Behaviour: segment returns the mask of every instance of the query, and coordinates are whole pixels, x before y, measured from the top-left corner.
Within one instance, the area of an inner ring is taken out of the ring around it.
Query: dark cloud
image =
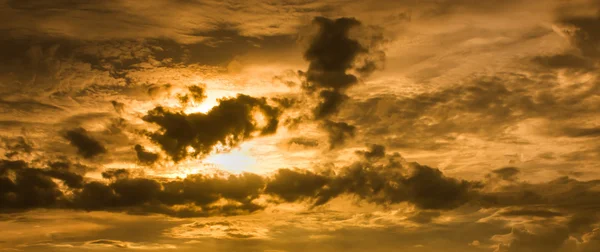
[[[325,120],[322,124],[323,129],[328,133],[329,137],[329,141],[330,149],[333,149],[345,143],[347,138],[353,137],[355,133],[356,127],[347,123],[343,122],[334,122],[329,120]]]
[[[592,17],[565,17],[559,18],[559,23],[563,25],[563,31],[569,38],[571,42],[580,52],[583,56],[596,59],[600,58],[600,50],[597,46],[600,41],[600,32],[598,28],[600,28],[600,16],[594,16]]]
[[[368,151],[357,151],[357,153],[363,155],[365,159],[370,160],[377,159],[385,157],[385,146],[376,144],[374,144],[370,146]]]
[[[596,137],[600,136],[600,127],[581,128],[579,127],[567,127],[563,129],[562,128],[562,133],[565,135],[569,137]]]
[[[315,109],[315,115],[317,119],[325,118],[329,115],[336,114],[340,106],[343,102],[349,98],[347,95],[337,92],[329,90],[324,90],[319,93],[320,102]]]
[[[399,156],[391,154],[386,162],[374,163],[367,160],[361,161],[337,171],[328,171],[317,173],[305,170],[280,169],[271,178],[248,173],[224,176],[195,174],[182,179],[169,180],[134,176],[127,169],[116,169],[104,171],[101,175],[108,181],[86,181],[80,174],[76,173],[66,163],[54,163],[47,168],[32,168],[24,161],[2,161],[1,168],[4,207],[8,209],[26,209],[40,207],[46,208],[61,207],[90,210],[124,211],[132,213],[159,213],[183,217],[242,214],[256,211],[265,207],[253,202],[265,193],[287,202],[309,201],[316,206],[327,203],[330,199],[343,195],[348,195],[379,204],[390,204],[408,201],[423,209],[449,209],[459,206],[469,200],[470,183],[443,176],[439,170],[416,164],[402,166],[398,161]],[[60,187],[54,179],[61,181],[67,186],[69,193]],[[225,205],[216,203],[225,201]]]
[[[196,85],[192,85],[194,86],[189,86],[188,89],[190,93],[191,97],[195,102],[199,103],[203,101],[206,97],[206,91],[204,87]]]
[[[382,33],[377,28],[364,26],[357,20],[353,18],[346,18],[330,19],[323,17],[316,17],[312,22],[319,28],[312,38],[304,54],[305,60],[309,61],[309,66],[306,72],[299,71],[300,75],[304,77],[303,87],[310,95],[317,91],[319,102],[313,111],[315,119],[324,121],[322,126],[330,136],[330,145],[332,149],[344,143],[346,138],[354,136],[354,126],[341,122],[333,122],[327,118],[338,113],[341,106],[349,97],[345,94],[347,89],[360,81],[358,75],[367,76],[380,67],[386,55],[380,49],[383,39]]]
[[[306,84],[308,89],[327,88],[331,88],[335,90],[344,89],[357,83],[357,77],[346,72],[351,69],[356,58],[360,54],[368,51],[356,40],[349,37],[350,29],[362,25],[359,21],[353,18],[342,18],[334,20],[322,17],[317,17],[313,21],[319,29],[304,54],[305,59],[310,62],[309,67],[305,74],[307,80]]]
[[[533,62],[549,68],[554,68],[561,69],[559,68],[573,69],[592,70],[594,67],[594,63],[590,60],[580,56],[569,54],[556,54],[558,55],[542,56],[538,56],[533,58]]]
[[[138,144],[134,146],[134,150],[136,151],[136,156],[137,154],[138,161],[144,164],[152,164],[156,162],[159,158],[159,155],[155,153],[148,151],[146,151],[144,147]]]
[[[121,102],[116,101],[112,100],[114,101],[111,101],[111,103],[115,111],[116,112],[120,114],[124,112],[125,106],[125,104]]]
[[[78,154],[85,158],[91,158],[96,156],[100,154],[106,153],[107,151],[103,145],[99,142],[90,136],[87,131],[83,128],[77,128],[75,129],[69,130],[64,133],[64,138],[68,140],[71,145],[77,148]]]
[[[592,189],[600,185],[600,180],[581,181],[567,177],[561,177],[548,182],[533,184],[520,181],[507,185],[501,186],[492,191],[488,191],[482,194],[480,200],[481,204],[487,207],[519,206],[523,207],[527,206],[534,207],[544,206],[544,208],[563,212],[578,213],[589,211],[600,207],[600,203],[597,199],[600,197],[600,193]]]
[[[358,82],[358,77],[349,72],[353,70],[363,75],[367,75],[376,69],[377,62],[369,58],[370,54],[377,53],[379,62],[383,60],[384,54],[377,48],[383,39],[381,35],[369,37],[362,44],[358,37],[352,37],[351,30],[356,29],[362,26],[360,22],[353,18],[341,18],[333,20],[322,17],[317,17],[312,22],[318,26],[318,31],[311,41],[308,48],[304,53],[304,58],[311,63],[306,72],[302,73],[306,79],[303,85],[307,91],[319,91],[320,104],[315,109],[314,114],[317,119],[326,118],[336,113],[339,107],[346,98],[345,90]],[[358,36],[364,35],[362,31]]]
[[[31,142],[30,142],[22,136],[20,136],[13,138],[1,137],[0,139],[2,143],[1,147],[5,149],[5,153],[4,154],[6,158],[11,158],[17,155],[22,154],[28,154],[32,152],[33,151],[33,147]]]
[[[203,216],[247,214],[264,208],[251,202],[259,196],[264,185],[263,178],[257,175],[251,174],[232,175],[227,177],[208,176],[197,174],[181,180],[161,181],[147,178],[124,176],[113,178],[109,184],[98,182],[87,183],[81,191],[75,196],[74,201],[75,206],[89,210],[101,210],[124,211],[141,214],[150,213],[159,213],[182,217],[194,217]],[[215,205],[220,199],[232,202],[225,205]],[[186,206],[184,207],[171,207],[173,206]]]
[[[308,147],[315,147],[319,145],[319,144],[318,140],[314,139],[307,138],[301,137],[296,137],[294,138],[293,138],[288,141],[288,145],[296,145]]]
[[[257,203],[262,196],[269,195],[276,199],[269,204],[281,202],[308,202],[314,207],[326,204],[332,199],[344,195],[380,205],[387,205],[407,202],[422,210],[451,210],[468,203],[485,208],[507,208],[498,213],[506,217],[556,217],[576,213],[586,213],[600,206],[600,196],[596,189],[600,181],[582,181],[566,178],[560,178],[549,182],[532,184],[516,180],[507,185],[495,185],[490,189],[485,185],[492,182],[467,181],[445,176],[440,170],[415,163],[406,163],[398,153],[386,154],[380,146],[374,145],[369,150],[357,153],[360,160],[348,166],[327,169],[320,172],[295,169],[279,169],[271,177],[247,173],[236,175],[213,175],[195,174],[175,179],[144,177],[127,169],[113,169],[102,172],[103,180],[84,179],[83,175],[89,169],[65,162],[51,162],[44,168],[37,168],[23,161],[11,161],[5,160],[0,162],[0,174],[2,210],[18,211],[35,208],[61,208],[125,212],[135,214],[157,213],[180,217],[189,217],[248,214],[263,209],[266,205]],[[439,216],[437,212],[426,211],[409,219],[419,223],[426,223]],[[590,218],[580,221],[573,219],[572,230],[579,230],[578,226],[584,226],[596,220]],[[492,172],[514,180],[513,170],[506,168]]]
[[[185,114],[179,111],[172,111],[166,108],[158,107],[150,111],[143,117],[145,121],[159,125],[162,130],[148,133],[149,138],[161,147],[174,161],[178,161],[188,156],[199,156],[207,154],[219,143],[228,147],[232,147],[247,139],[252,138],[254,134],[265,135],[274,133],[277,129],[281,112],[279,108],[271,106],[267,103],[265,98],[256,98],[241,94],[234,98],[227,98],[220,100],[218,105],[205,114],[201,113]],[[264,116],[264,121],[257,121],[254,115],[257,111]],[[187,147],[194,147],[194,152],[188,152]]]
[[[441,213],[437,211],[420,211],[415,214],[409,217],[408,220],[421,224],[426,224],[431,222],[436,218],[440,217]]]
[[[193,101],[198,104],[202,102],[206,97],[206,92],[204,86],[193,85],[192,86],[188,86],[188,92],[187,94],[179,95],[179,99],[182,104],[186,105],[188,102]]]
[[[54,179],[61,181],[70,189],[81,188],[84,180],[82,175],[74,173],[68,169],[69,165],[54,165],[49,168],[33,168],[23,161],[16,161],[0,160],[0,209],[5,210],[15,210],[35,208],[52,208],[57,207],[65,203],[65,195]]]
[[[519,168],[513,167],[506,167],[498,169],[492,171],[488,176],[489,178],[493,177],[501,179],[501,180],[512,181],[516,180],[517,176],[520,172]]]
[[[403,202],[410,202],[423,209],[450,209],[460,206],[473,198],[473,191],[475,184],[465,181],[458,180],[444,176],[439,170],[414,163],[402,165],[397,155],[392,155],[384,162],[372,162],[367,160],[355,163],[336,172],[332,171],[328,173],[318,174],[306,171],[280,170],[273,179],[268,183],[266,192],[270,193],[287,201],[295,201],[303,199],[309,200],[316,206],[327,203],[331,199],[346,194],[371,202],[379,204],[391,204]]]
[[[102,177],[106,179],[124,179],[129,178],[131,174],[130,174],[129,170],[125,169],[110,169],[101,173]]]
[[[312,172],[301,170],[279,169],[271,181],[266,186],[265,192],[275,195],[288,202],[292,202],[304,199],[314,199],[322,188],[330,182],[330,178],[325,175],[316,174]]]

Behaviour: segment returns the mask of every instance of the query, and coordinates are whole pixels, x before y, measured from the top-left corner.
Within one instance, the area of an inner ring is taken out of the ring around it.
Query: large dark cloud
[[[374,27],[366,27],[354,18],[341,18],[332,20],[324,17],[317,17],[312,21],[318,28],[317,33],[312,37],[308,47],[304,53],[304,58],[310,63],[306,72],[300,72],[305,78],[303,88],[309,93],[317,92],[319,103],[314,109],[314,117],[318,120],[327,120],[323,126],[330,135],[330,144],[332,148],[344,142],[344,138],[351,136],[348,132],[353,131],[352,126],[342,122],[331,122],[328,118],[338,113],[340,106],[349,98],[345,93],[348,88],[358,83],[360,78],[356,75],[367,76],[380,67],[386,55],[379,49],[384,37],[380,34],[372,35]],[[348,127],[342,127],[344,123]]]
[[[218,144],[228,147],[233,147],[245,140],[252,138],[255,134],[262,135],[268,135],[276,132],[281,112],[279,108],[270,106],[265,98],[256,98],[241,94],[236,97],[226,98],[220,100],[218,105],[206,113],[198,113],[186,114],[180,111],[173,111],[163,107],[156,107],[143,117],[145,121],[159,125],[161,129],[156,132],[151,132],[147,135],[167,153],[174,161],[178,161],[188,156],[199,156],[207,154],[212,151],[214,146]],[[260,113],[263,117],[261,121],[257,120],[255,113]],[[191,147],[195,150],[189,153],[187,147]]]
[[[331,171],[319,174],[306,171],[290,170],[285,169],[279,170],[274,179],[268,183],[266,191],[286,201],[296,201],[300,199],[306,199],[310,201],[316,206],[327,203],[330,199],[343,195],[350,195],[371,202],[379,204],[391,204],[403,202],[410,202],[421,208],[428,209],[449,209],[457,207],[472,199],[477,184],[446,177],[437,169],[413,163],[405,163],[398,154],[390,155],[380,162],[373,161],[373,157],[384,157],[383,152],[379,146],[374,146],[371,151],[364,155],[369,157],[337,171]]]
[[[380,36],[369,36],[367,43],[361,43],[360,38],[366,34],[356,33],[358,34],[351,34],[352,29],[360,28],[367,29],[357,20],[353,18],[340,18],[334,20],[322,17],[317,17],[313,21],[319,28],[316,34],[311,40],[308,48],[304,53],[304,58],[310,63],[307,71],[303,73],[306,79],[304,84],[304,88],[311,91],[318,90],[327,90],[339,96],[349,87],[358,83],[358,77],[349,71],[354,71],[364,75],[370,74],[375,68],[370,66],[378,63],[375,59],[359,61],[360,57],[369,57],[371,53],[380,53],[378,46],[384,39]],[[316,110],[315,115],[317,118],[326,117],[335,112],[335,108]],[[320,95],[323,100],[322,105],[328,103],[332,106],[340,105],[328,100],[335,99],[333,94],[328,95]],[[376,60],[382,60],[380,57]]]
[[[83,176],[70,170],[70,165],[57,163],[52,164],[47,168],[33,168],[23,161],[16,161],[0,160],[0,209],[5,210],[12,210],[38,208],[49,208],[61,206],[65,201],[65,195],[58,185],[53,179],[60,181],[70,189],[79,188],[83,187]]]
[[[85,158],[91,158],[96,156],[107,152],[106,148],[98,141],[90,136],[87,131],[83,128],[77,128],[75,129],[69,130],[64,133],[64,138],[68,140],[71,145],[77,148],[78,154]]]
[[[87,170],[65,162],[54,162],[40,168],[22,161],[0,161],[1,209],[5,211],[19,211],[37,208],[61,208],[125,212],[137,214],[158,213],[181,217],[248,214],[262,209],[271,204],[283,202],[306,202],[314,207],[326,204],[332,199],[344,196],[384,206],[405,202],[424,210],[451,210],[466,204],[488,208],[508,208],[499,214],[506,217],[518,216],[550,218],[592,211],[600,206],[598,187],[600,181],[581,181],[564,177],[548,182],[533,184],[517,180],[510,175],[510,183],[495,180],[477,181],[466,181],[446,176],[438,169],[404,161],[399,154],[385,154],[381,146],[374,145],[369,150],[357,153],[359,160],[348,166],[323,170],[319,172],[294,169],[280,169],[271,176],[264,176],[248,173],[236,175],[214,175],[194,174],[182,179],[173,179],[144,177],[125,169],[106,170],[102,174],[103,180],[84,179],[83,175]],[[513,174],[512,169],[496,170],[493,174]],[[423,219],[435,218],[437,214],[414,218],[419,222],[427,222]],[[572,227],[581,226],[591,221],[578,221],[574,220]],[[267,205],[259,199],[266,195],[273,197]]]

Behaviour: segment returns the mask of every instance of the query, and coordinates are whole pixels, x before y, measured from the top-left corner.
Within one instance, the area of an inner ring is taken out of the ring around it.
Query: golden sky
[[[110,0],[0,0],[0,251],[238,251],[281,252],[310,251],[589,252],[600,250],[600,2],[588,0],[423,0],[290,0],[280,1],[152,0],[144,1]]]

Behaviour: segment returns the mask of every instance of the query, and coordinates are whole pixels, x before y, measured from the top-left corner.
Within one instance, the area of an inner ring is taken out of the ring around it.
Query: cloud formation
[[[195,157],[205,155],[211,152],[216,145],[220,144],[225,147],[234,147],[243,141],[250,139],[256,134],[261,135],[268,135],[276,132],[279,121],[281,110],[268,104],[266,98],[256,98],[241,94],[236,97],[226,98],[219,100],[219,104],[206,113],[198,113],[186,114],[180,111],[175,111],[162,107],[157,107],[147,113],[142,119],[162,127],[159,131],[147,133],[151,140],[158,145],[175,161],[179,161],[189,156]],[[260,120],[256,118],[257,113],[263,116]],[[192,151],[188,151],[188,147],[193,147]]]
[[[71,145],[77,148],[78,154],[85,158],[92,158],[96,156],[107,152],[106,148],[98,141],[91,137],[88,133],[84,128],[77,128],[75,129],[69,130],[64,133],[64,138],[68,140]]]
[[[320,119],[327,118],[336,113],[342,103],[346,99],[345,90],[359,82],[356,73],[366,76],[373,72],[384,58],[371,59],[369,54],[380,53],[379,47],[383,40],[381,36],[369,37],[370,41],[361,43],[359,36],[364,36],[359,28],[364,29],[370,29],[364,26],[357,20],[353,18],[341,18],[333,20],[323,17],[317,17],[312,22],[318,26],[318,31],[311,40],[308,47],[304,53],[304,58],[310,63],[306,72],[301,72],[306,79],[302,87],[310,92],[319,92],[320,103],[314,110],[315,118]]]

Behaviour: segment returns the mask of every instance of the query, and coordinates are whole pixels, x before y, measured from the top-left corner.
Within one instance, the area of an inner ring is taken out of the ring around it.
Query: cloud
[[[384,143],[393,148],[432,150],[453,148],[458,136],[472,136],[485,141],[504,142],[510,139],[521,141],[536,134],[548,136],[562,135],[573,136],[587,136],[591,137],[595,135],[595,126],[591,125],[585,129],[573,125],[593,117],[598,105],[595,99],[599,84],[594,80],[577,85],[563,85],[559,74],[552,71],[537,73],[532,70],[530,74],[514,73],[499,73],[494,75],[474,76],[463,80],[461,84],[408,95],[381,94],[370,98],[354,98],[349,100],[340,114],[340,120],[348,122],[361,129],[360,140]],[[549,123],[548,127],[537,129],[529,134],[517,134],[516,129],[529,121],[537,120]],[[562,133],[563,128],[568,130]]]
[[[357,154],[359,154],[363,155],[366,160],[374,160],[379,159],[385,157],[386,153],[385,152],[385,146],[377,144],[374,144],[370,146],[368,151],[357,151]]]
[[[307,138],[301,137],[294,137],[288,141],[288,145],[297,145],[307,147],[315,147],[319,145],[319,144],[318,140],[314,139]]]
[[[326,118],[336,113],[342,102],[346,99],[345,90],[350,87],[358,83],[358,77],[348,71],[354,70],[364,75],[367,75],[374,71],[376,62],[372,60],[366,60],[363,62],[358,62],[360,57],[366,57],[375,50],[376,50],[383,39],[379,36],[372,37],[368,43],[362,43],[356,38],[352,37],[351,30],[361,27],[361,23],[357,20],[353,18],[341,18],[333,20],[323,17],[317,17],[312,22],[318,26],[318,30],[310,42],[308,47],[304,53],[304,57],[309,63],[308,69],[302,73],[306,79],[303,87],[309,91],[314,91],[319,90],[319,96],[321,100],[314,112],[316,119]]]
[[[333,149],[345,143],[347,138],[353,137],[355,133],[356,127],[344,122],[334,122],[329,120],[325,120],[321,125],[329,135],[329,141],[330,149]]]
[[[491,238],[494,240],[499,240],[503,241],[497,246],[496,252],[523,252],[527,251],[536,252],[557,251],[562,247],[569,237],[569,233],[566,228],[558,226],[559,227],[553,226],[555,227],[543,228],[539,227],[534,230],[529,230],[523,227],[515,227],[508,235],[498,235]]]
[[[90,136],[87,131],[83,128],[77,128],[75,129],[69,130],[65,132],[63,137],[68,140],[71,145],[77,148],[78,154],[85,158],[89,158],[88,159],[107,152],[106,148],[99,142]]]
[[[120,114],[122,114],[123,113],[125,108],[125,104],[121,102],[115,101],[113,101],[115,100],[111,101],[111,103],[115,111],[116,112]]]
[[[585,57],[596,59],[600,58],[600,51],[597,47],[598,42],[600,42],[600,32],[597,31],[600,26],[600,16],[596,15],[589,17],[563,17],[559,18],[558,23],[562,25],[562,31],[570,40],[573,46]]]
[[[148,151],[146,151],[144,147],[138,144],[134,146],[134,150],[136,151],[136,156],[137,154],[138,161],[144,164],[152,164],[158,160],[159,159],[159,155],[155,153]]]
[[[519,168],[513,167],[506,167],[502,168],[493,170],[489,175],[488,173],[488,177],[492,178],[493,177],[508,181],[514,181],[517,177],[517,176],[520,172]]]
[[[285,169],[280,169],[275,174],[273,178],[266,186],[265,192],[275,195],[286,201],[291,202],[306,199],[314,199],[318,194],[321,189],[329,183],[330,178],[325,175],[317,174],[309,171]]]
[[[280,169],[272,176],[261,176],[249,173],[223,176],[197,174],[174,180],[148,178],[136,176],[124,169],[105,170],[102,175],[107,181],[84,180],[81,175],[71,170],[69,165],[56,163],[46,168],[34,168],[22,161],[3,161],[0,166],[2,178],[4,207],[10,209],[28,209],[34,207],[52,208],[61,207],[90,210],[123,211],[133,213],[159,213],[182,217],[247,214],[265,208],[255,202],[262,195],[271,195],[286,202],[312,202],[313,206],[323,205],[331,199],[343,195],[348,195],[378,204],[392,204],[408,201],[423,209],[451,209],[467,202],[470,198],[471,183],[446,177],[437,169],[415,164],[403,164],[396,153],[379,162],[364,160],[336,171],[327,171],[320,173],[295,169]],[[65,184],[65,189],[53,178]]]
[[[161,127],[161,131],[149,132],[148,135],[153,142],[157,144],[175,161],[179,161],[188,156],[196,157],[209,154],[218,143],[226,147],[235,147],[241,142],[251,138],[256,134],[261,135],[268,135],[276,132],[279,121],[281,110],[268,104],[265,98],[256,98],[241,94],[236,97],[226,98],[219,100],[219,104],[206,113],[199,113],[185,114],[179,111],[172,111],[163,107],[157,107],[150,111],[143,117],[145,121],[156,124]],[[255,112],[263,116],[263,121],[256,121]],[[187,147],[193,147],[193,151],[189,153]]]
[[[46,169],[34,168],[30,168],[26,162],[22,161],[16,161],[0,160],[0,202],[1,200],[0,208],[7,210],[13,210],[37,208],[54,208],[64,203],[64,194],[61,190],[58,184],[52,180],[55,179],[63,182],[67,187],[72,189],[81,187],[83,183],[83,177],[66,169],[69,167],[61,166],[56,166]]]
[[[0,145],[5,150],[4,154],[6,158],[11,158],[20,154],[30,154],[33,150],[32,143],[22,136],[19,136],[14,138],[0,137],[2,145]]]
[[[458,180],[444,176],[439,170],[414,163],[404,163],[399,155],[395,154],[380,162],[376,162],[372,160],[364,160],[330,173],[318,174],[306,171],[279,170],[274,179],[268,183],[266,192],[281,198],[286,201],[309,200],[316,206],[325,204],[333,198],[346,194],[371,202],[384,205],[405,202],[410,202],[423,209],[451,209],[459,206],[472,199],[475,185],[469,182]]]

